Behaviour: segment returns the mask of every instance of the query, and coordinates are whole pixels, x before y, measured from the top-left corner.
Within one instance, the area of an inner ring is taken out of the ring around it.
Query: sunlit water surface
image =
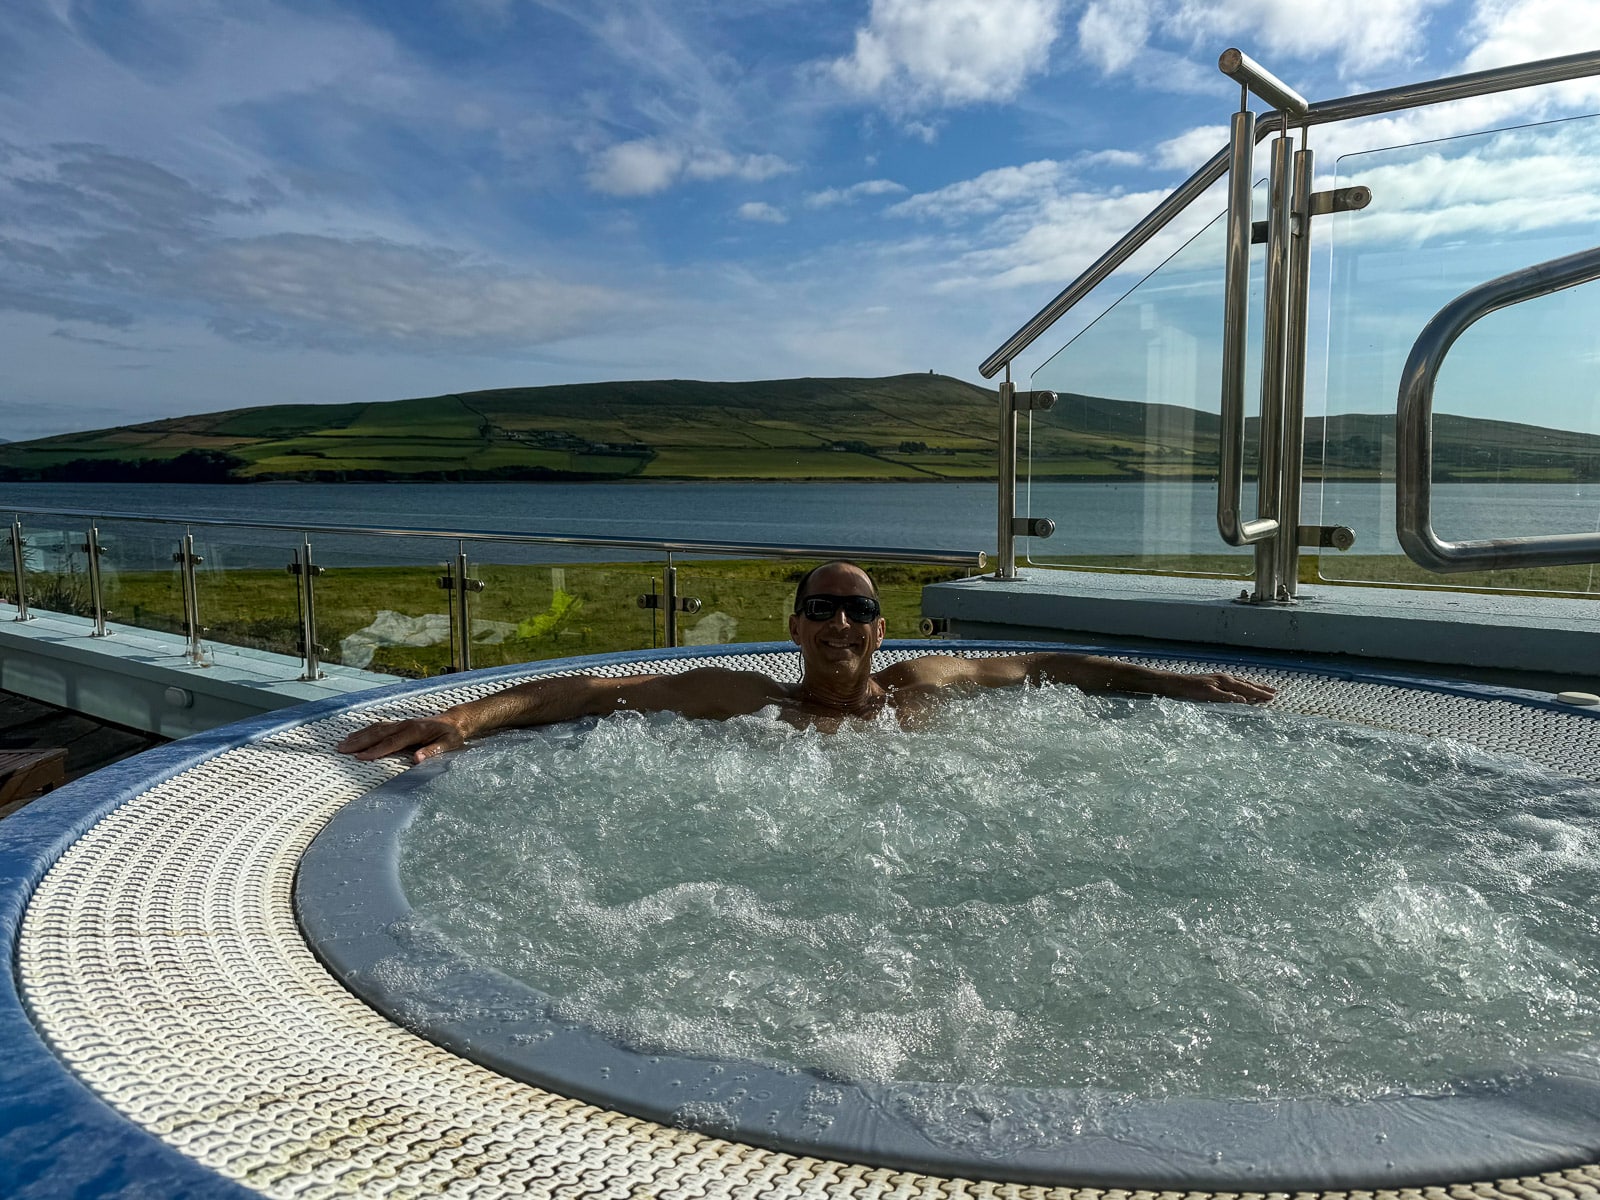
[[[1593,787],[1463,745],[1337,725],[1280,711],[1084,695],[1069,687],[988,692],[952,701],[920,730],[862,723],[828,736],[760,716],[719,723],[633,716],[500,738],[465,755],[433,785],[402,847],[402,879],[417,913],[462,950],[552,995],[557,1011],[645,1049],[795,1064],[854,1079],[1079,1088],[1136,1099],[1169,1096],[1358,1098],[1498,1086],[1539,1058],[1597,1043],[1600,890]]]

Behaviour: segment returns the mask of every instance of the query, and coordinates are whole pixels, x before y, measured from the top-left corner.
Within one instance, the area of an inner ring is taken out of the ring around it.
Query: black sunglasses
[[[878,600],[870,596],[850,595],[811,594],[798,601],[795,611],[810,620],[820,622],[830,619],[842,608],[848,620],[853,623],[864,624],[876,620],[880,615],[881,610]]]

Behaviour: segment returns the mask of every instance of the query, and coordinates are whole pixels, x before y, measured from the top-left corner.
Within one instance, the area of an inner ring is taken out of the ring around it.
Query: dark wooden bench
[[[64,782],[67,749],[58,747],[20,750],[0,749],[0,811],[13,809],[30,799],[59,785]]]

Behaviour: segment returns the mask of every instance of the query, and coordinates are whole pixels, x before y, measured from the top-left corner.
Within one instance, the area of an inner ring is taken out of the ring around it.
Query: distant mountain
[[[491,390],[376,403],[272,406],[222,411],[0,446],[0,480],[252,482],[256,481],[743,479],[782,480],[966,480],[994,478],[996,392],[932,373],[878,378],[809,378],[731,383],[661,380]],[[1210,479],[1218,469],[1218,416],[1190,408],[1062,392],[1053,411],[1035,414],[1028,439],[1031,478],[1065,480]],[[1435,474],[1438,479],[1600,480],[1600,436],[1440,414],[1434,419]],[[1393,463],[1394,416],[1357,413],[1306,421],[1307,475],[1349,479],[1375,478]],[[1246,427],[1247,466],[1253,462],[1257,432],[1253,418]]]

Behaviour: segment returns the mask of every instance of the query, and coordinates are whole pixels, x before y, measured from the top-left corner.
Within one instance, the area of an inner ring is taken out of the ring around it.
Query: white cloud
[[[1600,5],[1591,2],[1574,4],[1567,0],[1480,0],[1468,34],[1478,42],[1462,64],[1465,70],[1479,70],[1564,55],[1585,48],[1600,47]],[[1567,103],[1593,103],[1600,99],[1600,81],[1593,78],[1562,84],[1552,89]]]
[[[770,204],[763,202],[748,202],[739,206],[735,214],[740,218],[747,221],[777,224],[786,223],[788,219],[784,212]]]
[[[218,243],[199,255],[187,285],[197,285],[217,310],[212,325],[233,336],[266,340],[333,344],[372,341],[417,349],[446,346],[497,348],[534,345],[580,332],[600,316],[617,311],[621,298],[600,287],[562,282],[475,263],[459,254],[437,248],[397,245],[375,240],[349,241],[298,234]]]
[[[1118,149],[1108,149],[1079,155],[1074,161],[1078,166],[1104,166],[1116,168],[1130,168],[1141,167],[1146,164],[1145,156],[1137,152]]]
[[[860,182],[845,188],[832,188],[807,194],[804,201],[808,207],[821,208],[853,202],[863,197],[897,194],[907,190],[902,184],[886,179],[873,179]]]
[[[855,95],[879,99],[894,112],[1014,99],[1029,77],[1047,68],[1050,48],[1058,36],[1062,0],[872,0],[867,26],[857,30],[853,53],[828,65],[834,79]]]
[[[794,170],[793,166],[775,155],[751,155],[737,157],[721,150],[700,150],[688,156],[684,166],[685,177],[696,180],[710,180],[730,177],[749,182],[760,182]]]
[[[1189,90],[1196,82],[1190,64],[1150,45],[1153,33],[1193,46],[1219,46],[1243,41],[1264,58],[1334,58],[1346,75],[1419,60],[1425,47],[1425,32],[1432,11],[1451,0],[1341,0],[1336,4],[1315,4],[1300,0],[1090,0],[1077,24],[1079,50],[1106,74],[1128,72],[1148,86],[1163,86],[1162,74],[1173,76],[1164,82],[1168,89]],[[1160,69],[1152,70],[1152,62],[1160,59]],[[1554,6],[1563,0],[1541,0]]]
[[[1208,125],[1194,128],[1158,144],[1155,150],[1155,159],[1159,166],[1191,172],[1207,161],[1228,143],[1230,134],[1227,126],[1217,125]]]
[[[1147,0],[1091,0],[1078,21],[1079,48],[1107,74],[1127,68],[1141,52],[1149,36],[1149,5]]]
[[[1040,160],[1023,166],[1000,168],[934,191],[914,195],[890,208],[891,214],[953,220],[979,215],[994,214],[1002,209],[1039,201],[1054,195],[1064,175],[1063,165],[1052,160]]]
[[[777,156],[768,154],[736,156],[718,148],[687,148],[659,139],[640,139],[611,145],[597,155],[586,178],[592,189],[611,195],[639,196],[657,193],[684,179],[698,181],[732,178],[748,182],[759,182],[793,170],[793,166]]]
[[[1180,0],[1174,23],[1204,40],[1248,35],[1266,53],[1306,58],[1334,55],[1347,67],[1363,71],[1405,62],[1418,56],[1423,46],[1423,33],[1431,10],[1443,5],[1447,0],[1343,0],[1338,4],[1310,4],[1294,0]]]
[[[593,189],[607,194],[624,196],[647,195],[664,190],[672,184],[684,167],[683,154],[677,149],[646,139],[612,145],[598,155],[587,176],[587,181]]]

